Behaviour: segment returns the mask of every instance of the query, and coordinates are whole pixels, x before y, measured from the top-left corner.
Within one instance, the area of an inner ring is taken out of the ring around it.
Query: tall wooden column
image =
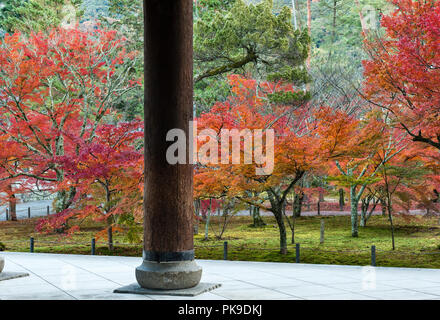
[[[166,142],[167,133],[173,129],[181,129],[188,135],[189,123],[193,116],[193,0],[144,0],[145,47],[145,167],[144,220],[144,243],[143,264],[136,269],[136,277],[141,287],[152,289],[179,289],[193,287],[199,283],[202,270],[194,263],[193,228],[193,167],[189,164],[168,164],[166,157],[167,148],[174,142]],[[187,137],[187,151],[189,148],[189,137]]]

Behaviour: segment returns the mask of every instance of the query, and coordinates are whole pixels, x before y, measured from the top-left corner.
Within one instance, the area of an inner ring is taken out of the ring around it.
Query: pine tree
[[[17,31],[25,33],[43,31],[49,28],[58,26],[62,24],[75,24],[77,20],[82,14],[80,7],[82,0],[6,0],[0,2],[4,4],[0,14],[0,27],[4,32],[11,33]]]

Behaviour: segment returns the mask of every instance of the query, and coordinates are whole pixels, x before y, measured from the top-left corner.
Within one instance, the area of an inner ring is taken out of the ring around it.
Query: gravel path
[[[28,218],[28,208],[31,208],[31,217],[41,217],[47,215],[47,205],[50,209],[50,213],[53,213],[52,204],[52,200],[42,200],[38,201],[34,201],[23,203],[17,203],[17,216],[19,220]],[[321,216],[349,216],[351,212],[347,211],[321,211]],[[6,221],[6,206],[0,206],[0,221]],[[316,216],[318,211],[303,211],[301,216]],[[418,215],[423,215],[427,212],[424,210],[411,210],[409,214]],[[237,213],[237,216],[249,216],[249,210],[242,210]],[[261,216],[272,216],[273,214],[267,211],[261,211]],[[383,213],[380,211],[375,211],[372,215],[380,215]],[[292,215],[292,211],[288,210],[286,215]]]
[[[350,211],[321,211],[321,215],[324,216],[348,216],[350,215]],[[317,211],[304,211],[300,214],[303,216],[318,216]],[[410,213],[412,215],[422,215],[426,214],[426,210],[411,210]],[[249,216],[249,211],[245,210],[244,210],[237,213],[238,216]],[[270,212],[266,211],[260,211],[260,215],[263,216],[270,216],[274,215]],[[372,215],[380,215],[383,213],[380,211],[376,211],[372,213],[374,214]],[[292,211],[287,210],[286,212],[288,216],[292,216]],[[360,213],[360,209],[358,212]]]

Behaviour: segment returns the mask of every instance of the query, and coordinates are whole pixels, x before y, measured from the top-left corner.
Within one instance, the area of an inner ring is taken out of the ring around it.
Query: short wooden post
[[[51,207],[47,206],[47,215],[51,214],[50,213],[50,208]]]
[[[372,245],[371,250],[371,264],[372,266],[376,266],[376,249],[375,245]]]
[[[32,208],[28,207],[28,217],[30,220],[31,216],[31,209]]]
[[[223,258],[224,260],[228,260],[228,243],[226,240],[224,243],[224,247]]]
[[[33,253],[34,251],[34,239],[32,236],[30,239],[30,253]]]
[[[323,244],[324,243],[324,239],[325,225],[324,219],[321,219],[321,223],[320,236],[320,244]]]
[[[91,254],[94,255],[95,255],[96,251],[96,240],[94,237],[91,241]]]
[[[296,263],[300,263],[300,245],[298,242],[296,245]]]
[[[7,207],[6,212],[6,221],[9,221],[9,210]]]

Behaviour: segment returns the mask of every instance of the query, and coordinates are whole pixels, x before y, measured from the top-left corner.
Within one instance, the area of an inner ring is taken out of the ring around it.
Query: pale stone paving
[[[370,267],[276,263],[198,260],[196,261],[203,269],[202,282],[221,283],[222,287],[195,297],[156,296],[146,296],[130,294],[115,294],[112,290],[136,282],[134,269],[141,264],[143,259],[134,257],[117,257],[19,253],[0,253],[6,260],[4,272],[27,272],[31,276],[0,282],[0,299],[67,299],[91,299],[158,300],[162,299],[181,300],[205,300],[209,299],[220,300],[241,299],[245,300],[300,299],[316,300],[321,299],[353,300],[376,299],[431,299],[440,300],[440,270],[432,269],[422,269]]]

